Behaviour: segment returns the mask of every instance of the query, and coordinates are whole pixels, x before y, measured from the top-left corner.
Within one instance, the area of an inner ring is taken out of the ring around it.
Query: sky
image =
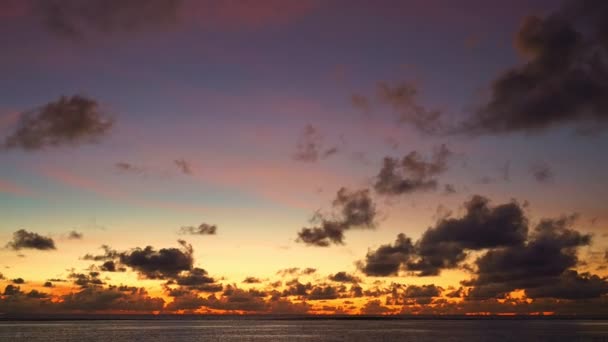
[[[415,314],[608,314],[608,133],[608,4],[599,0],[564,1],[320,0],[0,0],[0,314],[67,313],[336,314],[404,315]]]

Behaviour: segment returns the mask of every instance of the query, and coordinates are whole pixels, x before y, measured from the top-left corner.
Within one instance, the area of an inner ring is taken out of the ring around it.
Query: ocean
[[[582,320],[372,320],[268,320],[243,319],[224,319],[220,320],[116,320],[76,321],[8,321],[0,322],[0,341],[55,342],[82,342],[165,341],[169,342],[220,341],[349,341],[373,342],[388,341],[434,342],[438,341],[465,342],[490,341],[494,342],[509,341],[523,342],[562,341],[608,341],[608,321]]]

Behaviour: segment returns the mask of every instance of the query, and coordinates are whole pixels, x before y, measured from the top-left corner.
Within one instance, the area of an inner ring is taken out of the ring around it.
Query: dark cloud
[[[305,314],[310,310],[310,306],[306,303],[297,303],[276,297],[267,298],[269,294],[255,289],[244,290],[237,287],[228,285],[219,298],[213,295],[204,300],[203,305],[208,308],[218,310],[225,310],[231,312],[265,313],[280,314]]]
[[[176,277],[175,278],[175,282],[179,285],[184,286],[188,286],[194,288],[201,286],[212,284],[215,284],[215,279],[209,276],[207,271],[201,268],[193,268],[193,269],[183,272]]]
[[[68,275],[68,279],[71,279],[75,285],[79,286],[82,288],[93,287],[97,287],[105,284],[99,277],[101,273],[93,271],[88,273],[71,273]]]
[[[363,273],[369,276],[388,276],[397,274],[403,264],[407,263],[415,252],[415,249],[411,239],[407,237],[403,234],[399,234],[394,244],[383,245],[374,251],[369,251],[366,256],[365,261],[360,263],[359,267]]]
[[[69,232],[67,238],[71,240],[80,240],[83,238],[83,234],[74,230],[73,230]]]
[[[120,263],[133,269],[143,276],[150,279],[158,279],[175,278],[183,271],[190,271],[193,267],[192,246],[188,244],[184,241],[180,240],[181,248],[162,248],[156,251],[151,245],[144,248],[136,248],[130,251],[119,253],[119,259]]]
[[[432,284],[430,285],[424,285],[420,286],[414,285],[407,286],[404,293],[404,298],[411,298],[432,297],[436,297],[440,296],[443,289],[439,287]]]
[[[16,278],[12,280],[12,283],[15,284],[25,284],[25,280],[22,278]]]
[[[288,268],[277,271],[277,275],[279,275],[283,277],[287,276],[308,275],[315,274],[316,270],[317,269],[308,267],[308,268],[301,269],[297,267],[291,267],[293,268]]]
[[[21,229],[13,233],[13,240],[7,243],[6,247],[17,251],[23,249],[51,250],[55,250],[56,248],[55,244],[52,238],[48,237],[45,237],[33,232],[29,232],[23,229]]]
[[[92,287],[85,288],[78,292],[68,294],[62,297],[63,302],[57,305],[56,310],[62,311],[95,312],[150,312],[162,310],[164,305],[164,299],[150,297],[144,288],[110,286],[106,288]]]
[[[294,160],[305,162],[315,162],[321,159],[325,159],[337,153],[338,151],[337,147],[324,147],[324,138],[317,128],[308,123],[305,127],[301,135],[298,139],[296,147],[296,151],[293,156]]]
[[[381,276],[396,275],[400,269],[412,271],[421,276],[437,275],[443,268],[457,268],[467,257],[467,250],[481,250],[490,248],[521,245],[526,241],[528,230],[528,223],[521,205],[516,202],[507,203],[493,207],[489,205],[489,199],[476,195],[464,205],[466,211],[463,217],[455,218],[448,216],[441,217],[434,227],[428,228],[415,244],[403,234],[399,235],[394,245],[383,245],[375,251],[368,252],[365,261],[359,266],[366,275]]]
[[[554,173],[553,171],[548,164],[544,163],[535,163],[530,167],[530,171],[533,177],[537,182],[542,183],[546,183],[552,181],[554,178]]]
[[[421,191],[433,190],[437,188],[437,181],[436,176],[447,171],[447,161],[452,153],[444,144],[436,148],[430,160],[426,162],[419,152],[413,151],[400,160],[394,158],[384,157],[383,164],[374,184],[374,188],[378,193],[388,195],[397,195]]]
[[[330,300],[339,298],[342,291],[338,288],[334,286],[328,285],[314,285],[306,297],[309,300]]]
[[[125,272],[126,268],[122,266],[117,265],[116,261],[110,260],[109,260],[104,262],[99,266],[99,270],[101,271],[108,272]]]
[[[579,124],[586,128],[593,127],[592,129],[604,128],[608,117],[608,47],[608,25],[608,6],[604,1],[598,0],[581,1],[567,0],[561,8],[546,17],[530,16],[525,18],[515,38],[516,47],[528,58],[525,63],[507,71],[493,81],[489,100],[459,129],[470,134],[490,134],[505,133],[517,131],[536,132],[555,126],[570,123]]]
[[[414,285],[404,286],[397,284],[393,284],[391,294],[387,299],[387,303],[394,305],[403,305],[407,306],[412,305],[426,305],[432,303],[436,297],[439,297],[443,291],[443,289],[433,284],[427,285]]]
[[[21,148],[25,150],[38,150],[47,147],[66,145],[74,145],[94,142],[108,133],[113,125],[113,121],[101,112],[98,104],[95,100],[79,95],[68,97],[63,96],[58,100],[47,104],[33,111],[22,113],[15,131],[5,139],[4,144],[6,148]]]
[[[217,227],[216,225],[212,225],[205,223],[201,223],[198,227],[190,226],[185,226],[180,228],[179,233],[179,234],[198,235],[215,235],[217,231]]]
[[[119,253],[118,252],[107,245],[102,245],[100,248],[104,250],[104,253],[100,255],[87,254],[81,258],[84,260],[99,261],[110,261],[118,258],[119,257]]]
[[[52,288],[53,286],[52,282],[48,281],[46,281],[43,285],[43,287]]]
[[[175,162],[174,163],[179,170],[184,174],[189,175],[193,174],[193,171],[191,166],[189,162],[184,159],[177,159],[173,161]]]
[[[378,97],[381,103],[389,104],[399,115],[399,121],[411,125],[418,130],[426,134],[435,134],[439,132],[443,129],[441,122],[441,112],[437,110],[430,110],[418,102],[419,90],[415,85],[405,82],[394,85],[390,85],[385,82],[378,82]]]
[[[320,214],[315,215],[312,221],[318,225],[308,228],[303,228],[298,234],[298,241],[308,245],[326,247],[332,244],[344,244],[344,232],[353,228],[374,228],[377,211],[370,195],[370,191],[367,189],[352,191],[342,187],[337,193],[333,206],[337,212],[337,217],[326,217]]]
[[[464,204],[466,212],[464,216],[460,218],[445,217],[439,220],[435,226],[426,230],[416,245],[417,258],[410,260],[405,267],[409,270],[418,271],[418,275],[438,275],[441,269],[457,267],[467,256],[466,250],[479,250],[498,247],[520,245],[526,240],[528,229],[528,223],[521,205],[517,201],[492,207],[487,198],[476,195]]]
[[[167,28],[175,24],[178,18],[178,11],[182,3],[182,0],[89,0],[85,1],[73,0],[33,0],[34,9],[48,30],[59,36],[70,39],[82,40],[94,34],[105,34],[129,32]]]
[[[503,248],[490,250],[476,260],[477,269],[475,278],[462,284],[473,287],[468,294],[468,298],[479,299],[501,297],[516,289],[524,289],[527,295],[531,297],[549,297],[571,299],[587,297],[596,297],[600,294],[608,293],[608,284],[605,280],[589,274],[579,274],[571,269],[578,264],[577,249],[582,246],[588,246],[591,242],[591,236],[579,232],[572,228],[577,216],[570,216],[557,219],[545,219],[540,222],[531,233],[527,243]]]
[[[342,271],[329,276],[329,280],[337,282],[346,283],[357,283],[361,281],[359,278],[346,272]]]
[[[361,308],[360,313],[364,315],[382,315],[387,314],[393,312],[391,311],[393,310],[386,306],[382,305],[382,301],[376,299],[374,300],[369,301]]]
[[[248,284],[254,284],[261,283],[261,280],[259,278],[253,277],[249,276],[251,277],[246,277],[243,281],[243,283]]]

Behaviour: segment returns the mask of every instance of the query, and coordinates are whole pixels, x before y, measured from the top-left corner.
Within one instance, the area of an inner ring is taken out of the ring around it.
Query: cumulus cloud
[[[314,216],[312,221],[318,225],[304,228],[298,233],[298,241],[313,246],[327,247],[332,244],[344,244],[344,232],[353,228],[375,228],[375,219],[377,212],[368,189],[352,191],[342,187],[337,193],[336,197],[333,202],[333,206],[338,212],[337,217],[326,217],[320,214]]]
[[[321,159],[325,159],[337,153],[338,152],[337,147],[324,147],[324,137],[315,127],[308,123],[305,127],[301,135],[298,139],[296,147],[296,151],[293,155],[293,158],[298,161],[307,162],[315,162]]]
[[[477,269],[475,278],[463,283],[474,288],[467,294],[469,298],[479,299],[501,297],[516,289],[524,289],[527,295],[533,298],[551,297],[569,299],[594,298],[608,292],[608,284],[606,280],[590,274],[580,274],[572,269],[578,264],[577,248],[591,244],[591,235],[580,233],[572,227],[577,216],[568,216],[557,219],[543,219],[531,233],[526,243],[509,246],[501,249],[493,249],[480,256],[475,262]]]
[[[180,234],[195,235],[215,235],[217,231],[217,227],[218,226],[205,223],[201,223],[198,227],[192,226],[184,226],[180,228],[179,232]]]
[[[188,244],[184,241],[180,239],[181,248],[162,248],[157,250],[150,246],[143,248],[136,248],[132,250],[120,253],[119,258],[120,263],[131,268],[136,271],[141,275],[149,279],[158,279],[175,278],[183,271],[188,271],[192,270],[194,261],[192,255],[193,251],[192,246]]]
[[[4,146],[9,149],[20,148],[27,150],[37,150],[49,147],[65,145],[74,145],[94,142],[108,133],[113,125],[113,120],[101,112],[97,101],[80,95],[76,95],[69,97],[62,97],[56,101],[48,103],[40,108],[29,112],[22,113],[15,131],[5,139]]]
[[[343,271],[330,275],[329,277],[328,277],[331,281],[343,283],[357,283],[361,281],[359,278],[353,275]]]
[[[29,232],[23,229],[13,232],[13,239],[7,243],[6,247],[16,251],[24,249],[51,250],[55,250],[56,248],[55,243],[53,239],[49,237],[45,237],[33,232]]]
[[[365,260],[360,266],[361,270],[368,275],[382,276],[395,275],[402,269],[415,272],[420,276],[437,275],[442,269],[458,267],[465,259],[469,250],[481,250],[490,248],[522,245],[526,240],[528,232],[528,221],[521,205],[516,202],[512,202],[492,207],[488,199],[477,194],[464,204],[465,212],[463,217],[457,218],[447,216],[440,218],[434,227],[429,227],[415,244],[403,234],[399,235],[394,245],[383,245],[375,251],[368,252]]]
[[[602,1],[582,1],[568,0],[556,11],[544,17],[536,16],[529,16],[525,18],[515,38],[515,43],[518,49],[527,59],[524,63],[501,74],[492,84],[489,98],[473,116],[460,127],[460,131],[472,134],[495,134],[519,131],[536,132],[552,127],[569,123],[593,128],[604,127],[608,118],[608,45],[607,37],[608,6]]]
[[[364,261],[359,263],[359,267],[363,273],[369,276],[388,276],[397,274],[403,264],[407,263],[415,252],[414,246],[411,239],[401,233],[397,237],[396,241],[392,244],[381,245],[378,249],[368,252]]]
[[[435,149],[430,160],[425,160],[419,152],[413,151],[400,160],[386,156],[383,161],[383,165],[379,173],[376,177],[374,188],[378,193],[388,195],[398,195],[410,193],[418,191],[426,191],[436,189],[438,184],[436,177],[447,170],[447,162],[452,153],[445,144]]]

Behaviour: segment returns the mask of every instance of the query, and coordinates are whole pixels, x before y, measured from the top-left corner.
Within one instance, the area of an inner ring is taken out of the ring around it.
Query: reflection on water
[[[50,322],[0,322],[0,341],[54,342],[139,341],[326,341],[410,341],[414,342],[435,341],[471,342],[482,341],[515,341],[519,342],[538,341],[608,341],[608,321],[540,320],[393,320],[389,321],[375,320],[283,320],[279,321],[265,320],[167,320],[165,321],[72,321]]]

